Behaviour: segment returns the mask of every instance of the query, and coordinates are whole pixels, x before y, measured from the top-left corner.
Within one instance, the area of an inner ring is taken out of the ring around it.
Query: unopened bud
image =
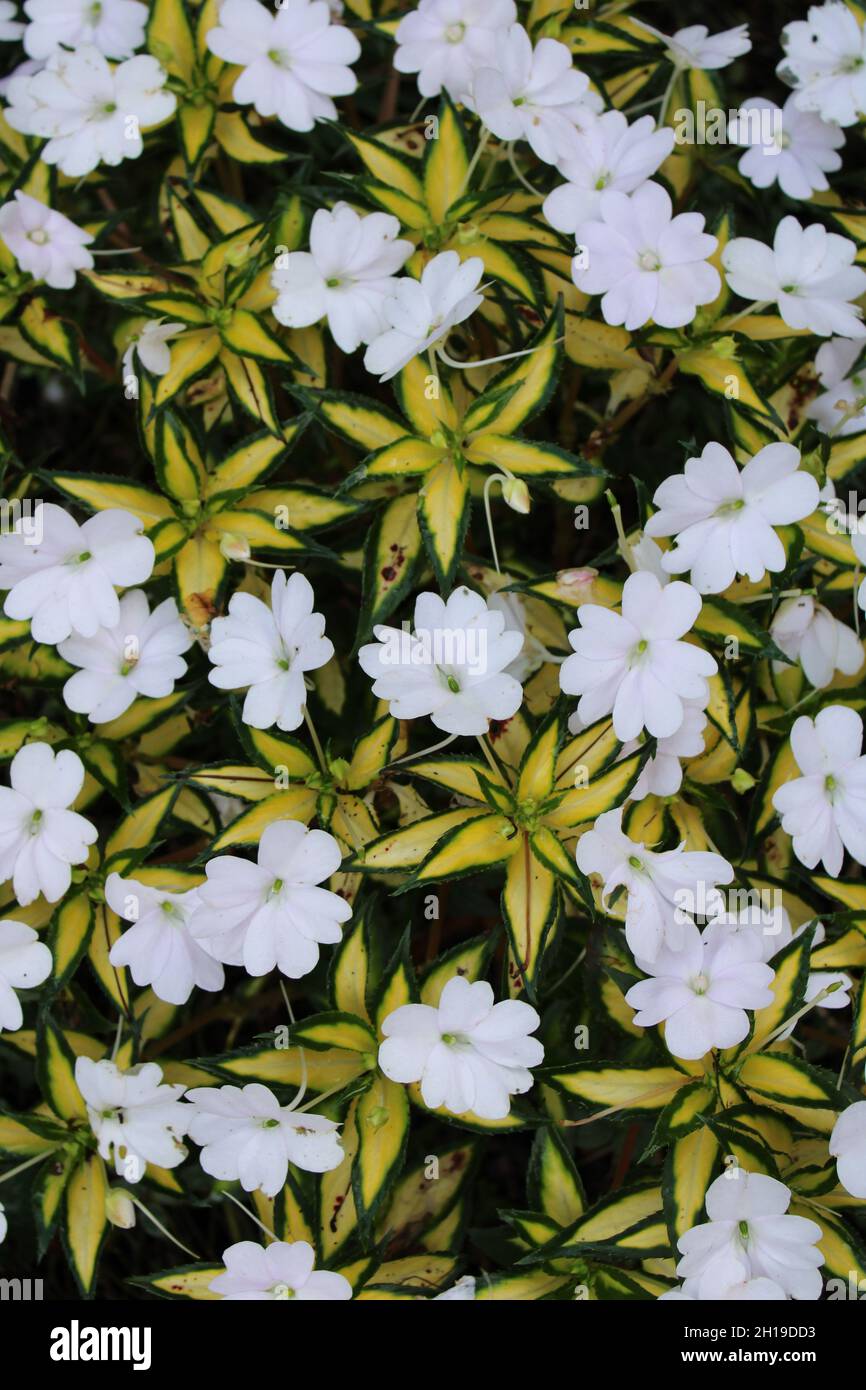
[[[111,1224],[122,1229],[132,1229],[136,1223],[135,1207],[127,1192],[121,1188],[112,1188],[107,1192],[105,1207],[106,1217]]]
[[[243,562],[249,560],[251,553],[251,547],[246,537],[234,532],[222,532],[219,544],[219,550],[223,557],[231,561]]]
[[[520,479],[512,477],[503,482],[502,489],[503,499],[510,508],[521,514],[529,514],[531,502],[529,490],[526,484]]]

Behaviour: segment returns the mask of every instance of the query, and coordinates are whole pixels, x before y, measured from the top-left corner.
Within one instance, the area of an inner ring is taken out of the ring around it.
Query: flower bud
[[[520,479],[512,477],[503,481],[502,492],[503,499],[510,508],[521,514],[528,514],[530,510],[530,494],[527,484]]]
[[[251,548],[247,538],[239,534],[227,531],[222,533],[219,544],[219,550],[223,557],[229,560],[243,562],[249,560],[251,553]]]
[[[105,1207],[106,1217],[111,1224],[122,1229],[132,1229],[136,1223],[135,1207],[127,1192],[121,1188],[112,1188],[107,1192]]]

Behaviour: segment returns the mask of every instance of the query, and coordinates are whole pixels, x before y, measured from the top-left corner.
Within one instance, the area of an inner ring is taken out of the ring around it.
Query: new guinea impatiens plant
[[[858,483],[866,461],[866,238],[858,152],[866,120],[866,8],[841,0],[796,4],[735,5],[714,28],[699,0],[676,0],[663,19],[645,0],[275,0],[2,0],[0,106],[0,1274],[38,1273],[50,1298],[234,1300],[832,1301],[866,1285],[866,652],[866,531]]]

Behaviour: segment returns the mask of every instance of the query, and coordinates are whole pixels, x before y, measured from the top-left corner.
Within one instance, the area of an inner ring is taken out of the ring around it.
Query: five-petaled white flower
[[[149,7],[138,0],[25,0],[24,9],[29,21],[23,40],[25,50],[32,59],[44,60],[63,48],[73,49],[90,44],[110,59],[128,59],[144,42]]]
[[[70,51],[58,50],[38,73],[14,75],[9,81],[6,94],[9,104],[4,114],[10,126],[23,134],[48,139],[39,157],[73,179],[89,173],[101,163],[114,167],[126,159],[138,158],[143,150],[142,129],[160,124],[175,113],[176,96],[164,87],[168,76],[154,57],[142,53],[113,67],[93,45]]]
[[[704,231],[704,215],[694,211],[675,215],[669,194],[659,184],[648,181],[630,195],[610,189],[601,193],[596,217],[579,223],[575,230],[579,250],[572,263],[572,279],[579,290],[590,295],[602,294],[601,309],[606,322],[633,331],[651,321],[664,328],[684,327],[694,319],[698,306],[714,301],[723,287],[717,269],[707,261],[719,245],[716,237]]]
[[[580,223],[598,219],[602,193],[607,190],[631,194],[654,174],[674,147],[674,130],[668,127],[657,129],[653,118],[647,115],[630,124],[621,111],[609,110],[598,116],[589,115],[583,121],[567,157],[558,162],[558,169],[568,182],[553,190],[544,200],[543,213],[548,222],[557,230],[574,235]]]
[[[73,633],[92,638],[100,627],[114,628],[121,616],[116,588],[142,583],[150,576],[154,562],[154,548],[138,518],[121,509],[106,509],[79,525],[62,507],[46,502],[37,508],[32,518],[20,518],[11,534],[0,536],[0,589],[9,589],[3,608],[7,618],[31,621],[31,635],[36,642],[57,644]]]
[[[364,367],[383,382],[391,379],[416,356],[443,341],[455,326],[469,317],[483,301],[484,296],[477,288],[484,270],[484,263],[480,257],[471,257],[463,261],[455,250],[438,253],[424,268],[419,281],[407,276],[400,277],[384,300],[383,311],[387,326],[368,346],[364,359]]]
[[[708,906],[719,899],[716,885],[733,881],[733,868],[722,856],[711,852],[685,850],[682,845],[673,850],[656,852],[631,839],[622,829],[622,807],[599,815],[592,829],[582,835],[576,846],[576,863],[584,875],[597,874],[603,879],[602,902],[605,907],[616,889],[623,888],[627,894],[625,921],[626,938],[634,956],[648,962],[656,960],[663,946],[673,952],[681,948],[693,915],[707,915]]]
[[[866,110],[866,33],[851,9],[839,0],[830,0],[828,4],[810,6],[806,20],[793,20],[782,29],[781,42],[785,55],[778,65],[777,72],[784,81],[795,88],[795,100],[800,109],[819,113],[824,120],[842,126],[855,125]]]
[[[833,616],[831,612],[808,594],[783,600],[773,618],[770,628],[771,636],[780,650],[793,662],[799,661],[807,680],[817,689],[830,685],[836,671],[851,676],[859,671],[864,661],[863,647],[855,632]],[[776,661],[773,666],[774,672],[785,671],[784,663]]]
[[[866,271],[853,263],[858,249],[853,240],[828,231],[820,224],[814,223],[805,228],[792,216],[786,216],[777,224],[772,248],[754,238],[740,237],[732,239],[723,250],[721,259],[730,288],[743,298],[764,303],[776,303],[781,317],[789,327],[823,336],[837,335],[858,339],[866,336],[861,307],[853,303],[866,289]]]
[[[388,701],[391,714],[397,719],[412,719],[429,715],[434,725],[449,734],[480,735],[488,731],[490,721],[506,720],[515,714],[523,699],[522,685],[505,670],[519,656],[524,644],[523,633],[507,626],[504,612],[463,585],[453,591],[446,602],[432,592],[419,595],[415,603],[413,633],[381,625],[373,628],[377,641],[361,647],[357,657],[364,672],[373,679],[373,694]]]
[[[665,1022],[665,1042],[672,1055],[688,1060],[699,1060],[713,1048],[728,1048],[740,1043],[749,1033],[748,1010],[760,1009],[774,1002],[770,987],[775,973],[761,958],[761,944],[754,932],[704,938],[696,926],[686,922],[677,951],[663,946],[653,961],[636,961],[649,977],[629,988],[625,1001],[636,1010],[634,1021],[638,1026],[650,1026]]]
[[[80,793],[84,779],[84,765],[75,752],[64,750],[56,754],[49,744],[36,742],[24,746],[15,754],[10,767],[11,788],[0,787],[0,884],[11,878],[16,899],[21,906],[28,906],[41,894],[51,903],[59,901],[70,887],[71,867],[87,860],[89,847],[97,841],[97,831],[90,821],[69,808]]]
[[[170,370],[171,358],[170,339],[185,331],[187,325],[181,322],[158,319],[147,321],[129,341],[122,358],[122,369],[125,383],[127,377],[134,374],[134,361],[136,356],[143,367],[155,376],[164,376]]]
[[[644,765],[637,781],[629,793],[631,799],[637,801],[651,794],[665,797],[675,795],[682,785],[682,760],[699,756],[705,749],[704,733],[707,723],[707,717],[702,702],[683,700],[684,716],[682,724],[675,734],[657,740],[655,752]],[[639,747],[635,740],[624,745],[621,757],[627,756]]]
[[[671,37],[642,20],[635,19],[634,24],[652,34],[666,45],[666,57],[678,69],[716,70],[727,66],[737,58],[745,55],[751,48],[747,24],[742,24],[730,29],[711,35],[706,25],[692,25],[679,30]]]
[[[26,924],[10,919],[0,920],[0,1030],[14,1031],[21,1028],[24,1014],[15,990],[33,989],[46,980],[52,971],[52,957],[49,948],[39,940],[37,932]]]
[[[314,969],[319,959],[319,944],[336,944],[341,938],[341,924],[351,917],[350,905],[336,893],[318,886],[338,870],[342,857],[338,842],[328,833],[287,819],[269,824],[260,839],[257,864],[231,855],[215,857],[206,864],[207,881],[197,890],[201,902],[190,923],[193,934],[219,961],[244,967],[250,975],[259,976],[277,968],[290,979],[300,978]]]
[[[116,1172],[129,1182],[138,1182],[144,1175],[147,1162],[162,1168],[173,1168],[182,1162],[188,1152],[182,1141],[192,1112],[181,1100],[185,1089],[184,1083],[162,1084],[162,1068],[154,1063],[141,1064],[125,1070],[105,1058],[97,1062],[83,1055],[75,1061],[75,1080],[85,1102],[91,1127],[98,1142],[98,1153],[108,1161],[113,1157]]]
[[[842,1186],[853,1196],[866,1200],[866,1101],[858,1101],[844,1109],[837,1119],[829,1140],[829,1151],[836,1159],[837,1175]]]
[[[189,648],[194,640],[181,621],[174,598],[167,598],[150,613],[146,595],[140,590],[133,590],[121,596],[119,620],[112,628],[101,628],[91,637],[71,636],[58,644],[58,652],[68,663],[82,668],[68,679],[63,688],[64,701],[71,710],[86,714],[93,723],[107,722],[124,713],[138,696],[160,698],[172,693],[176,681],[183,677],[188,667],[180,654]]]
[[[352,1286],[344,1276],[336,1272],[314,1269],[315,1255],[311,1246],[305,1241],[290,1242],[274,1241],[264,1248],[251,1241],[241,1241],[225,1250],[223,1256],[225,1271],[210,1282],[209,1288],[223,1299],[238,1301],[267,1301],[297,1299],[301,1301],[344,1301],[352,1298]]]
[[[511,28],[496,35],[492,64],[480,66],[474,76],[471,94],[465,101],[493,134],[503,141],[526,140],[538,158],[549,164],[556,164],[575,150],[578,126],[592,111],[601,109],[601,99],[589,91],[589,79],[573,66],[571,51],[565,44],[551,38],[541,38],[534,47],[523,25],[514,24]]]
[[[437,1007],[421,1004],[402,1005],[384,1019],[381,1030],[385,1040],[379,1047],[379,1066],[386,1076],[399,1083],[420,1082],[423,1102],[432,1109],[442,1107],[456,1115],[471,1112],[481,1118],[502,1119],[510,1113],[510,1096],[528,1091],[534,1083],[530,1068],[541,1064],[545,1051],[538,1040],[529,1036],[539,1025],[539,1016],[531,1006],[515,999],[494,1003],[493,989],[486,981],[471,982],[457,975],[446,983]]]
[[[686,1231],[677,1242],[682,1257],[676,1271],[688,1281],[703,1279],[712,1265],[724,1262],[723,1268],[729,1269],[732,1259],[742,1266],[744,1279],[761,1277],[771,1279],[795,1300],[817,1300],[822,1290],[820,1267],[824,1260],[817,1243],[822,1237],[821,1229],[814,1221],[787,1213],[792,1194],[790,1188],[772,1177],[735,1168],[717,1178],[710,1186],[704,1199],[709,1220]]]
[[[169,1003],[179,1005],[187,1002],[194,987],[213,992],[222,988],[224,981],[224,969],[190,932],[189,921],[199,902],[195,888],[182,893],[164,890],[112,872],[108,875],[105,885],[105,897],[109,907],[120,917],[132,923],[114,943],[108,956],[112,965],[129,967],[134,981],[140,987],[151,985],[157,997]]]
[[[337,203],[332,210],[320,209],[314,215],[310,231],[310,252],[290,252],[271,274],[271,284],[278,294],[271,311],[279,322],[291,328],[304,327],[326,318],[333,338],[342,351],[349,354],[387,329],[383,302],[396,286],[395,276],[415,249],[410,241],[399,239],[400,224],[397,218],[381,212],[361,216],[345,203]]]
[[[360,43],[347,27],[332,24],[330,9],[325,0],[283,0],[276,12],[255,0],[224,0],[219,11],[219,25],[207,31],[207,47],[218,57],[243,69],[232,89],[233,100],[242,105],[252,104],[260,116],[274,116],[291,131],[311,131],[318,120],[334,120],[338,114],[333,98],[354,93],[358,82],[350,66],[361,55]]]
[[[845,849],[859,864],[866,864],[866,756],[861,756],[863,729],[861,718],[854,709],[843,705],[827,705],[812,719],[804,715],[796,720],[790,734],[791,749],[802,776],[787,781],[774,792],[773,804],[781,817],[782,829],[792,836],[795,855],[808,869],[814,869],[821,860],[828,875],[839,877]]]
[[[19,189],[15,193],[15,201],[5,203],[0,209],[0,238],[13,254],[20,268],[53,289],[71,289],[75,283],[77,270],[93,269],[93,257],[86,247],[93,239],[92,234],[82,230],[62,214]]]
[[[437,96],[443,89],[456,101],[462,101],[471,89],[473,76],[478,67],[488,63],[497,34],[506,31],[518,19],[514,0],[420,0],[419,6],[401,19],[395,33],[397,47],[393,59],[394,68],[401,73],[417,73],[418,92],[425,97]]]
[[[843,165],[839,152],[846,139],[839,128],[824,121],[814,113],[801,111],[793,93],[781,108],[771,100],[761,97],[751,98],[740,104],[737,114],[728,126],[728,141],[749,147],[738,163],[738,170],[758,189],[770,188],[776,181],[785,196],[796,199],[809,199],[815,191],[825,191],[830,187],[825,173],[838,171]]]
[[[200,1162],[204,1171],[220,1181],[239,1181],[246,1192],[261,1191],[270,1198],[276,1196],[285,1185],[289,1164],[308,1172],[321,1173],[337,1168],[345,1157],[339,1140],[337,1123],[323,1116],[294,1110],[289,1106],[281,1106],[272,1091],[257,1082],[242,1086],[199,1087],[188,1091],[185,1096],[194,1108],[188,1123],[188,1136],[201,1147]]]
[[[863,351],[862,341],[834,337],[823,344],[816,354],[815,369],[825,392],[806,406],[806,416],[816,422],[816,427],[826,434],[840,438],[862,432],[866,427],[866,370],[852,371]]]
[[[662,586],[652,573],[641,570],[629,576],[622,591],[622,614],[594,604],[582,604],[576,612],[581,626],[568,634],[574,653],[565,660],[559,673],[563,693],[580,696],[577,712],[585,727],[611,712],[616,736],[624,742],[637,737],[645,729],[652,735],[666,739],[679,731],[685,719],[685,699],[705,706],[710,695],[706,679],[717,672],[717,663],[703,648],[681,640],[694,626],[703,604],[695,588],[679,581]]]
[[[781,572],[787,563],[785,550],[774,528],[801,520],[818,508],[819,488],[815,478],[800,469],[800,453],[793,445],[778,442],[765,446],[740,470],[727,449],[714,441],[705,446],[700,457],[688,459],[683,473],[670,476],[656,490],[653,501],[659,510],[650,518],[645,530],[650,537],[676,536],[676,545],[664,553],[661,563],[666,571],[679,574],[689,571],[691,584],[702,594],[721,593],[740,573],[755,583],[767,572]]]
[[[243,722],[261,730],[275,725],[283,731],[292,731],[301,724],[307,697],[304,672],[322,668],[334,654],[333,644],[324,634],[325,617],[312,609],[316,597],[308,580],[296,571],[287,579],[283,571],[276,572],[272,583],[270,608],[258,598],[238,590],[229,601],[228,616],[214,619],[211,625],[211,645],[208,653],[214,668],[209,672],[209,682],[220,689],[248,688],[242,711]]]

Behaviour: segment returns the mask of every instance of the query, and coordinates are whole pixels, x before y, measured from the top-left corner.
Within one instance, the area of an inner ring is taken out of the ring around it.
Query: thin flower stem
[[[605,495],[612,512],[618,538],[618,548],[622,557],[633,574],[638,567],[631,547],[626,536],[622,520],[621,509],[613,493],[608,490]]]
[[[304,1113],[332,1097],[345,1090],[346,1083],[342,1083],[314,1097],[303,1106],[299,1108],[298,1113]]]
[[[771,306],[774,302],[772,299],[767,301],[755,301],[748,305],[731,318],[727,320],[723,320],[719,326],[722,331],[726,332],[737,323],[751,315],[760,313],[765,309]]]
[[[662,98],[660,110],[657,124],[659,129],[664,128],[669,103],[677,80],[680,75],[680,68],[675,65]]]
[[[407,762],[421,757],[428,756],[439,751],[453,742],[460,735],[456,734],[451,734],[446,739],[423,750],[405,755],[400,758],[393,761],[385,766],[381,771],[384,773],[395,767]]]
[[[808,1012],[821,1003],[830,995],[842,987],[842,981],[836,981],[820,991],[812,1000],[808,1002],[794,1014],[786,1020],[762,1042],[761,1047],[765,1048],[782,1034],[794,1027],[799,1020]]]
[[[310,715],[306,703],[303,709],[304,719],[315,750],[320,769],[323,773],[327,774],[328,770],[325,754]]]
[[[531,355],[540,349],[535,347],[500,355],[477,361],[460,361],[450,356],[443,345],[437,348],[437,355],[450,367],[462,370],[472,370]],[[557,343],[564,339],[558,338]]]
[[[222,1196],[230,1200],[251,1220],[267,1235],[276,1242],[278,1238],[274,1232],[263,1223],[259,1219],[244,1203],[239,1200],[229,1191],[224,1191]]]
[[[94,256],[113,256],[137,253],[142,251],[143,247],[138,246],[125,247],[105,249],[98,249],[94,248],[90,250],[90,254]]]
[[[541,192],[524,176],[517,164],[514,152],[514,142],[507,144],[507,157],[512,171],[522,186],[534,196],[539,197],[543,196]]]
[[[0,1183],[6,1182],[31,1167],[40,1162],[44,1161],[50,1151],[46,1151],[32,1157],[0,1176]]]
[[[503,778],[503,773],[501,768],[498,764],[491,749],[483,736],[477,736],[477,740],[488,763],[495,774],[498,780]]]
[[[485,482],[483,490],[483,501],[494,566],[497,573],[501,573],[493,526],[490,501],[490,490],[493,484],[498,483],[501,487],[507,480],[505,475],[497,473],[488,476]]]
[[[111,1061],[114,1062],[120,1047],[123,1025],[125,1020],[123,1014],[119,1014],[114,1043],[111,1055]]]
[[[308,1079],[308,1073],[305,1050],[302,1045],[298,1044],[299,1055],[301,1066],[301,1082],[299,1090],[287,1108],[291,1111],[295,1110],[303,1099],[307,1089]],[[292,1025],[296,1023],[290,1000],[284,982],[281,977],[279,984],[289,1017]]]
[[[490,139],[492,132],[487,128],[483,126],[481,136],[478,144],[468,166],[457,197],[461,197],[469,185],[473,174],[479,162]]]
[[[124,1190],[134,1207],[141,1211],[166,1238],[179,1249],[197,1261],[201,1258],[195,1251],[186,1246],[171,1233],[156,1217],[138,1196]]]

